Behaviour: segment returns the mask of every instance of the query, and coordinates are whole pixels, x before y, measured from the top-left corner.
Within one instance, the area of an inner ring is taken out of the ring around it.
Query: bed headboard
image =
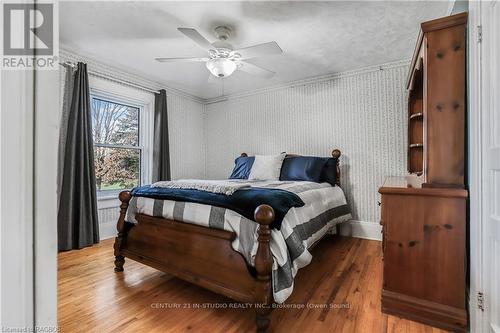
[[[331,153],[332,157],[336,159],[336,185],[340,186],[340,166],[339,159],[340,161],[341,151],[338,149],[333,149]],[[242,157],[246,157],[249,155],[246,153],[242,153],[241,155]],[[295,154],[287,154],[287,156],[299,156],[301,155]]]

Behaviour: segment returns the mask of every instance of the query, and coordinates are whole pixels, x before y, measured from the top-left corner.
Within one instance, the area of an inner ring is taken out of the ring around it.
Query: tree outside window
[[[139,143],[139,108],[98,98],[92,98],[92,118],[94,146],[94,155],[97,191],[107,191],[127,189],[140,185],[140,173],[142,149]]]

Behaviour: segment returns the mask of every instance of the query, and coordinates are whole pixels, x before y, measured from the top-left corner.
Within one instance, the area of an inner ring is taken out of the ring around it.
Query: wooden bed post
[[[340,186],[340,164],[339,160],[341,155],[341,151],[338,149],[334,149],[331,154],[333,158],[337,159],[336,164],[336,185],[339,186]]]
[[[256,323],[257,329],[257,333],[266,333],[270,323],[269,316],[271,312],[272,294],[272,282],[271,277],[273,260],[270,248],[270,239],[271,233],[269,225],[274,221],[274,211],[272,207],[268,205],[261,205],[256,208],[254,215],[255,221],[259,224],[258,233],[258,247],[255,259],[255,266],[257,273],[257,280],[255,288]]]
[[[121,255],[121,247],[122,247],[125,235],[124,231],[125,227],[125,222],[126,212],[129,205],[129,202],[131,198],[131,195],[129,191],[122,191],[119,195],[119,200],[122,202],[120,206],[120,215],[117,224],[117,228],[118,234],[115,240],[114,246],[115,264],[115,269],[114,267],[115,272],[122,272],[125,259],[123,255]]]

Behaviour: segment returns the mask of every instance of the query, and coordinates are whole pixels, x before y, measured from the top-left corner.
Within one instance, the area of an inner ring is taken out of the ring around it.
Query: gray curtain
[[[97,212],[96,183],[95,178],[93,144],[90,96],[87,69],[86,64],[78,63],[74,78],[72,95],[68,110],[62,110],[67,113],[67,121],[66,128],[61,130],[66,132],[66,137],[64,141],[64,155],[62,159],[61,174],[61,183],[59,196],[58,219],[58,247],[60,251],[74,249],[79,249],[99,242],[99,234]]]
[[[164,180],[171,180],[170,167],[169,145],[168,128],[168,120],[167,107],[166,90],[160,90],[159,93],[155,93],[154,127],[153,158],[153,171],[152,178],[153,182]]]
[[[59,139],[58,154],[58,180],[57,189],[58,199],[61,192],[62,180],[64,161],[66,142],[67,131],[68,123],[68,119],[69,111],[71,106],[73,89],[74,81],[74,77],[76,72],[76,68],[67,64],[63,64],[64,84],[62,94],[63,98],[62,105],[62,111],[60,123]]]

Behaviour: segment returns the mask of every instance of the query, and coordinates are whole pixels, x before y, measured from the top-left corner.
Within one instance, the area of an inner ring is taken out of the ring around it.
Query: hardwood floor
[[[130,260],[126,259],[124,273],[113,272],[113,240],[106,240],[93,247],[59,254],[58,301],[59,324],[62,332],[225,332],[255,332],[254,313],[253,309],[235,308],[235,303],[228,299]],[[270,332],[278,333],[307,332],[380,332],[439,333],[444,331],[421,324],[380,313],[382,270],[380,242],[342,237],[330,237],[323,240],[312,250],[314,258],[312,264],[299,271],[295,281],[295,291],[285,304],[291,308],[276,309],[272,312]],[[308,303],[310,308],[297,308]],[[214,308],[208,305],[215,304],[222,308]]]

